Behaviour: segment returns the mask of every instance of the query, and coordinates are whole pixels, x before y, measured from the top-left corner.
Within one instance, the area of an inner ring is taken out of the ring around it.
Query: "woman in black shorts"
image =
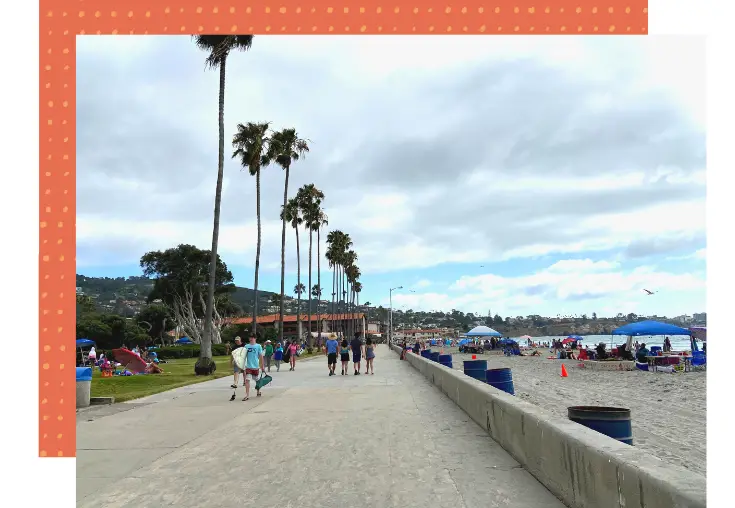
[[[344,339],[342,340],[340,351],[340,358],[342,365],[342,370],[341,375],[347,375],[348,370],[349,358],[349,353],[350,351],[348,342]]]

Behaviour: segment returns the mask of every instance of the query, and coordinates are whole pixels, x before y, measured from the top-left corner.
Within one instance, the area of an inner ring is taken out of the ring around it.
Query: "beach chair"
[[[706,367],[706,353],[699,351],[695,351],[692,353],[691,366],[694,367]]]

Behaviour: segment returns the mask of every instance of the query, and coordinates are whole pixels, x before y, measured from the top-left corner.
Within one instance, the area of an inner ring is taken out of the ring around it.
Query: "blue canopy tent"
[[[175,344],[181,344],[179,345],[186,344],[193,344],[193,342],[190,338],[186,337],[183,337],[175,341]]]
[[[486,326],[477,326],[465,334],[465,336],[470,337],[488,337],[492,336],[497,337],[501,337],[501,334],[495,330]]]
[[[76,347],[80,348],[82,347],[89,346],[93,346],[97,343],[94,343],[96,342],[86,338],[81,338],[83,339],[77,339],[76,342]]]
[[[657,336],[680,335],[691,336],[692,332],[688,329],[666,323],[649,320],[627,324],[612,331],[613,336],[617,335],[628,336],[628,350],[630,350],[632,337],[643,336]],[[692,351],[696,351],[696,345],[692,340]]]

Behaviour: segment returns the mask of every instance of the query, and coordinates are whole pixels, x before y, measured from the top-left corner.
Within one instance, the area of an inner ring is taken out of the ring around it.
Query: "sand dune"
[[[509,357],[489,355],[482,355],[477,358],[488,359],[488,368],[507,367],[512,369],[516,396],[537,405],[562,418],[567,418],[567,407],[577,405],[602,405],[630,408],[632,421],[634,445],[668,462],[675,463],[706,476],[706,372],[695,372],[668,374],[637,371],[621,372],[596,371],[574,367],[575,362],[565,361],[570,376],[564,379],[560,375],[561,364],[559,360],[549,360],[544,357]],[[462,360],[471,359],[470,355],[457,354],[456,349],[444,351],[454,353],[454,368],[462,370]]]

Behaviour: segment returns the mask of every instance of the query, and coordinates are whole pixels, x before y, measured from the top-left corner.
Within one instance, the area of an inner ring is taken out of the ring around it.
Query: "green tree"
[[[170,307],[162,303],[152,303],[141,309],[135,320],[139,327],[146,329],[149,336],[164,343],[164,335],[167,331],[167,325],[172,325],[174,321],[173,313]]]
[[[501,325],[503,324],[503,320],[501,316],[497,314],[496,314],[493,319],[494,326],[495,325]]]
[[[294,128],[287,128],[272,134],[269,145],[268,158],[283,168],[285,172],[284,187],[283,207],[287,207],[288,197],[288,188],[290,169],[293,163],[299,160],[310,150],[307,141],[300,138]],[[285,254],[286,232],[286,221],[285,216],[282,219],[281,257],[281,294],[285,295]],[[280,314],[279,341],[283,341],[284,308],[282,299],[280,307]]]
[[[594,311],[592,314],[592,320],[596,320],[595,321],[597,320],[597,315]]]
[[[239,158],[243,168],[247,169],[251,176],[255,176],[256,182],[256,205],[257,233],[256,254],[254,275],[253,316],[253,333],[257,333],[258,299],[259,266],[262,241],[261,218],[261,200],[260,183],[261,169],[268,166],[271,161],[268,155],[270,143],[269,130],[270,123],[250,123],[237,125],[237,132],[233,137],[232,145],[234,149],[233,158]]]
[[[96,307],[93,300],[90,296],[82,295],[76,295],[76,312],[78,317],[85,314],[91,313],[96,311]]]
[[[211,374],[216,368],[212,358],[212,333],[214,329],[211,322],[207,325],[206,312],[216,312],[213,299],[211,309],[204,295],[222,296],[234,291],[233,276],[219,256],[215,256],[214,276],[214,284],[211,283],[210,272],[211,252],[199,249],[192,245],[182,245],[162,251],[151,251],[141,257],[140,264],[145,276],[155,278],[153,289],[148,298],[150,303],[158,298],[171,308],[178,322],[193,339],[198,339],[200,343],[200,357],[195,366],[195,374]]]
[[[195,43],[199,48],[210,53],[205,61],[206,68],[219,69],[219,102],[218,121],[219,133],[217,181],[216,185],[212,241],[210,256],[208,287],[205,303],[205,307],[203,333],[200,350],[200,357],[195,366],[195,372],[211,374],[216,368],[212,356],[212,348],[214,296],[218,258],[217,252],[218,246],[221,201],[224,166],[224,105],[227,57],[233,50],[250,50],[253,39],[253,35],[199,35],[194,37]]]

